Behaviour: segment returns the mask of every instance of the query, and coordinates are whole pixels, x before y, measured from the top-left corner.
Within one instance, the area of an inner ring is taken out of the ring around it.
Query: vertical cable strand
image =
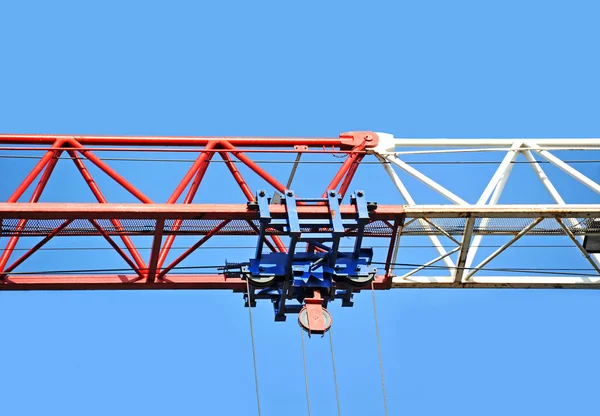
[[[333,342],[331,329],[327,332],[329,332],[329,337],[331,353],[332,364],[333,372],[333,376],[334,380],[335,390],[337,409],[338,416],[341,416],[341,408],[339,395],[339,391],[337,377],[336,367],[335,362]]]
[[[301,336],[302,347],[303,361],[304,368],[305,386],[306,392],[307,408],[308,416],[311,416],[311,410],[309,394],[308,376],[307,369],[307,364],[305,347],[304,338],[304,332],[302,328],[300,328]]]
[[[247,293],[248,297],[248,302],[249,318],[251,338],[252,349],[255,381],[256,394],[257,404],[257,412],[258,416],[261,416],[261,411],[259,390],[259,386],[257,368],[256,351],[255,346],[253,325],[252,312],[252,306],[249,282],[246,278]]]
[[[381,378],[381,382],[385,415],[387,416],[389,415],[388,410],[384,376],[383,360],[382,356],[380,336],[378,322],[376,303],[375,293],[373,281],[372,280],[371,284],[373,304],[374,316],[376,335],[378,347],[378,352],[380,368]]]

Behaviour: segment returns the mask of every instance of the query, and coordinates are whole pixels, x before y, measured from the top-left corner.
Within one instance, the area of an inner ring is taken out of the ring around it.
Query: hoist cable
[[[596,271],[592,268],[513,268],[509,267],[505,268],[469,267],[462,267],[461,269],[468,270],[489,271],[517,273],[542,274],[575,277],[597,277],[598,273],[580,273],[586,271]],[[133,269],[129,268],[110,268],[88,269],[75,269],[53,270],[34,271],[16,272],[17,271],[3,272],[7,276],[16,276],[66,274],[75,274],[79,273],[94,274],[100,274],[112,272],[146,271],[150,269],[146,267]],[[211,266],[177,266],[170,269],[180,271],[180,275],[202,275],[213,276],[216,272],[220,275],[232,271],[231,267],[220,265],[215,265]],[[412,270],[416,268],[424,266],[423,264],[413,263],[392,263],[395,270]],[[455,266],[428,265],[427,269],[448,270],[454,270],[459,268]],[[373,265],[382,265],[387,264],[384,262],[372,262]],[[217,269],[210,271],[196,271],[200,269]],[[239,264],[235,267],[239,269]],[[189,273],[184,271],[189,269]]]
[[[338,385],[336,368],[335,361],[333,342],[332,334],[331,329],[327,332],[329,332],[329,336],[331,355],[333,372],[333,376],[335,388],[336,402],[337,406],[337,410],[338,416],[341,416],[341,407],[339,395],[339,389]]]
[[[304,373],[305,383],[305,390],[307,405],[307,412],[308,416],[311,416],[311,410],[309,394],[308,376],[306,355],[304,339],[304,331],[301,327],[300,329],[301,335],[301,340],[303,360]]]
[[[109,251],[115,249],[111,247],[41,247],[35,251]],[[197,248],[196,251],[215,250],[221,250],[256,249],[256,245],[246,245],[242,246],[202,246]],[[550,245],[544,244],[518,244],[510,246],[513,248],[577,248],[572,244]],[[428,245],[423,244],[419,245],[403,245],[402,249],[414,249],[429,248],[434,247],[430,244]],[[480,245],[479,248],[499,248],[502,246],[497,244],[495,245]],[[186,250],[190,247],[184,246],[173,246],[170,250]],[[145,250],[152,250],[151,246],[136,247],[138,251]],[[372,248],[389,248],[389,245],[371,245]],[[32,248],[25,248],[19,247],[12,250],[15,251],[27,251]],[[456,245],[442,244],[443,248],[454,248]],[[354,245],[344,245],[339,248],[354,248]],[[127,250],[127,247],[118,247],[123,250]]]
[[[485,161],[463,160],[434,160],[410,161],[402,160],[409,165],[453,165],[457,164],[468,165],[499,165],[502,161]],[[194,163],[196,159],[146,158],[130,157],[103,157],[102,161],[127,162],[153,162],[164,163],[168,162],[175,163]],[[334,165],[343,164],[342,160],[338,161],[322,160],[308,160],[297,162],[301,164],[330,165]],[[270,159],[266,160],[254,160],[253,163],[272,164],[293,164],[298,163],[293,160],[279,160]],[[13,155],[7,154],[0,154],[0,159],[40,159],[40,156]],[[564,160],[563,163],[574,164],[600,163],[600,159],[579,159],[575,160]],[[360,165],[378,165],[382,162],[376,161],[362,161]],[[229,162],[225,162],[221,160],[211,160],[211,163],[244,163],[236,160]],[[520,164],[530,164],[530,161],[511,161],[511,165]],[[552,162],[544,160],[538,160],[537,164],[551,164]],[[49,159],[61,159],[60,157],[53,157]],[[242,153],[245,151],[237,151],[237,153]],[[68,158],[61,158],[65,160]]]
[[[255,345],[253,325],[252,312],[252,306],[250,288],[248,279],[246,279],[246,283],[248,300],[249,319],[253,359],[254,372],[255,382],[256,396],[257,404],[257,412],[258,416],[261,416],[261,411],[259,390],[259,386],[257,368],[256,352]]]
[[[385,415],[388,416],[387,396],[386,394],[384,374],[383,362],[379,329],[377,313],[376,301],[375,292],[373,281],[371,281],[372,296],[373,304],[374,317],[376,337],[377,338],[378,350],[379,362],[380,366],[381,382]]]

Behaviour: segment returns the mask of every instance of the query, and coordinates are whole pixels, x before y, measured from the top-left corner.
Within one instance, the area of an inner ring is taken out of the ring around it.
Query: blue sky
[[[600,8],[596,2],[521,1],[333,2],[126,2],[0,2],[0,132],[57,134],[333,136],[348,130],[380,130],[400,137],[599,137],[598,113],[600,92],[597,18]],[[0,377],[3,387],[0,415],[256,414],[247,312],[239,295],[228,292],[112,292],[0,292],[4,359],[0,361]],[[600,362],[591,351],[599,340],[595,327],[600,295],[594,291],[397,290],[377,293],[378,307],[390,414],[459,415],[596,414],[595,383]],[[370,293],[362,293],[353,309],[331,308],[343,415],[383,414]],[[263,415],[306,415],[299,330],[292,316],[286,324],[274,323],[269,305],[259,305],[254,314]],[[336,414],[327,338],[310,340],[307,346],[313,416]],[[155,199],[164,201],[186,166],[140,169],[135,165],[114,163],[115,167]],[[82,180],[72,180],[73,168],[62,161],[43,201],[90,201]],[[444,165],[423,167],[425,173],[449,182],[464,176],[463,196],[473,202],[493,171],[484,167],[466,176]],[[30,270],[52,269],[60,261],[92,267],[121,267],[97,253],[81,252],[66,258],[47,252],[31,259]],[[217,166],[198,197],[201,202],[243,202],[240,190],[221,181],[222,166]],[[355,184],[386,204],[403,202],[376,178],[386,178],[380,167],[366,166],[360,170]],[[517,251],[498,264],[519,265],[530,256],[543,257],[550,267],[568,267],[580,259],[571,252]],[[6,200],[32,161],[0,159],[0,200]],[[568,201],[598,203],[598,196],[556,176],[557,186]],[[507,184],[507,203],[525,196],[547,200],[540,187],[534,192],[518,180]],[[307,194],[322,177],[306,169],[296,188]],[[403,252],[404,260],[427,261],[432,255],[415,250]],[[598,164],[577,166],[592,179],[600,179]],[[218,254],[235,261],[253,250],[240,250]],[[110,201],[125,200],[124,194],[114,188],[106,194]],[[212,261],[217,255],[204,252],[194,262]],[[415,199],[426,200],[432,195],[415,191]],[[511,178],[522,178],[518,165]],[[531,179],[523,166],[522,181]]]

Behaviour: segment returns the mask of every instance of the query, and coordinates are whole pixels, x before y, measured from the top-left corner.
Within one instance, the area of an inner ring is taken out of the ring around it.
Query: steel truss
[[[381,205],[369,213],[370,221],[364,231],[364,237],[384,241],[387,248],[379,254],[382,266],[373,284],[376,289],[423,287],[471,288],[480,287],[569,288],[600,288],[600,256],[587,253],[581,242],[585,235],[600,234],[600,204],[581,201],[565,202],[541,165],[542,161],[557,168],[596,194],[600,194],[600,184],[557,156],[554,151],[600,151],[600,139],[397,139],[390,135],[370,132],[352,132],[333,138],[106,137],[96,136],[0,135],[0,151],[18,156],[43,151],[38,161],[0,206],[0,236],[6,243],[0,243],[0,290],[139,289],[225,289],[245,291],[245,281],[222,274],[180,274],[177,266],[209,241],[226,236],[244,236],[256,239],[260,231],[259,213],[248,208],[246,202],[254,202],[256,189],[250,187],[240,167],[250,171],[276,196],[268,209],[274,218],[284,218],[285,208],[277,202],[288,189],[301,157],[309,154],[346,157],[334,174],[311,179],[316,189],[312,197],[326,197],[326,190],[335,190],[342,197],[348,194],[361,163],[379,161],[405,204]],[[129,267],[129,272],[121,274],[51,273],[19,273],[20,267],[55,237],[78,239],[92,236],[104,239]],[[590,272],[564,275],[522,273],[491,275],[485,272],[490,263],[521,239],[531,236],[560,236],[564,236],[581,255]],[[107,152],[184,152],[196,158],[164,204],[156,203],[98,155]],[[479,198],[473,204],[425,174],[406,158],[422,155],[490,153],[499,152],[504,156]],[[556,204],[497,205],[518,157],[528,164]],[[70,159],[98,203],[55,203],[39,201],[59,161],[65,163]],[[216,163],[224,163],[246,200],[236,204],[198,204],[194,202],[209,167]],[[398,272],[397,257],[403,244],[411,238],[424,236],[429,239],[438,256],[405,272]],[[250,156],[257,153],[292,154],[296,157],[290,177],[276,178]],[[90,170],[92,164],[140,202],[136,204],[110,203]],[[408,175],[448,200],[447,205],[419,205],[400,175]],[[506,236],[506,242],[484,258],[475,261],[485,236]],[[287,247],[283,237],[274,230],[266,230],[265,246],[272,252],[284,252]],[[177,236],[197,236],[198,240],[180,255],[173,257],[172,247]],[[326,206],[307,207],[298,202],[298,215],[307,218],[325,214]],[[145,236],[152,240],[150,254],[145,260],[132,238]],[[18,241],[33,241],[18,259],[15,251]],[[355,209],[344,203],[339,208],[343,219],[353,215]],[[429,273],[441,267],[447,269],[445,276]],[[449,241],[455,246],[449,250],[441,241]],[[27,192],[30,202],[20,201]]]

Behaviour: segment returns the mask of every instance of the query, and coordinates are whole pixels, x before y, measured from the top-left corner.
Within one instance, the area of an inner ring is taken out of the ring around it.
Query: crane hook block
[[[305,305],[301,310],[298,316],[299,325],[308,333],[309,337],[313,334],[317,334],[324,335],[330,329],[332,322],[331,314],[322,305],[323,300],[319,296],[318,292],[315,292],[315,297],[311,298],[305,299]]]

